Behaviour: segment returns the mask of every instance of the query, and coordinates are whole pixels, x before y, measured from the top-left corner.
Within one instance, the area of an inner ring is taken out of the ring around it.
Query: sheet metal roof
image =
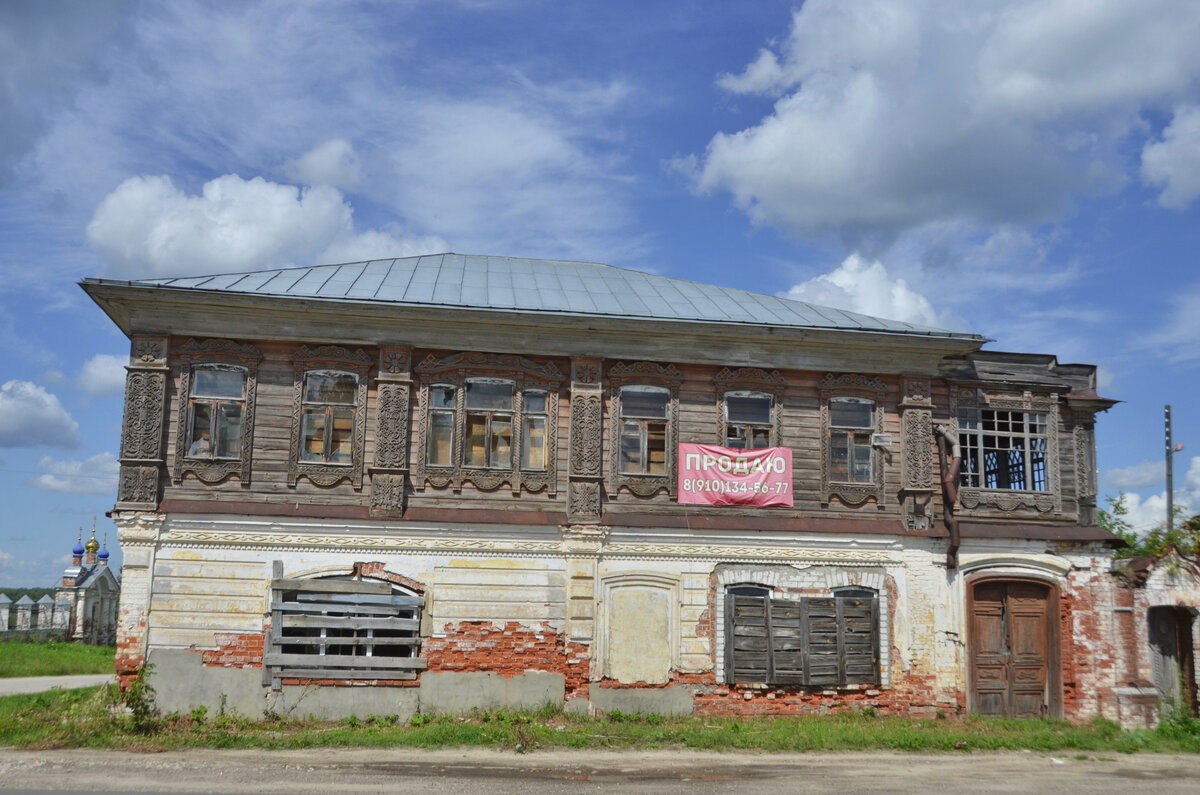
[[[442,254],[351,263],[202,276],[130,281],[130,285],[254,295],[420,306],[442,306],[469,309],[791,327],[867,331],[981,340],[977,335],[958,333],[740,290],[672,278],[595,263],[530,259],[446,253]]]

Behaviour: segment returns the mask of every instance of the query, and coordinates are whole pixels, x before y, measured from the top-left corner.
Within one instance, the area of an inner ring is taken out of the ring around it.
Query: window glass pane
[[[433,408],[455,408],[455,386],[436,385],[431,387],[430,391],[431,399],[431,404]]]
[[[773,399],[769,396],[758,395],[746,396],[730,394],[726,396],[726,416],[728,422],[767,424],[771,423],[771,411]]]
[[[770,446],[770,433],[768,428],[759,427],[748,429],[749,439],[749,447],[752,449],[762,449]]]
[[[351,464],[354,417],[354,410],[350,408],[332,408],[330,412],[332,420],[329,436],[329,449],[326,459],[329,463],[346,464]]]
[[[429,422],[427,463],[436,466],[448,466],[452,464],[451,457],[454,421],[453,414],[446,412],[435,412],[430,415]]]
[[[326,417],[323,409],[305,410],[302,417],[301,434],[301,446],[300,457],[302,461],[322,462],[326,451],[325,442],[325,433]]]
[[[514,385],[509,381],[472,381],[467,383],[466,404],[469,409],[483,409],[511,411],[513,403]]]
[[[305,390],[304,401],[311,402],[350,405],[355,405],[355,394],[357,386],[357,377],[352,374],[328,372],[310,372],[305,375]]]
[[[487,428],[488,416],[484,414],[472,414],[467,416],[465,426],[464,459],[465,465],[476,467],[487,467]]]
[[[621,426],[620,449],[620,467],[622,473],[642,473],[642,444],[641,425],[635,421],[624,421]]]
[[[849,437],[845,432],[834,430],[830,432],[830,458],[829,463],[831,480],[838,482],[849,482]]]
[[[623,387],[620,392],[621,417],[665,418],[669,394],[666,389],[655,387],[634,387]]]
[[[873,479],[872,466],[872,450],[870,444],[870,434],[860,434],[853,435],[853,482],[860,483],[870,483]]]
[[[830,404],[830,426],[841,427],[868,428],[874,427],[873,416],[874,402],[849,399],[831,399]]]
[[[546,470],[546,418],[538,416],[525,416],[524,421],[524,430],[522,442],[521,469],[533,471]]]
[[[190,457],[196,457],[209,458],[212,453],[212,443],[211,439],[212,427],[212,404],[207,402],[197,402],[192,403],[192,424],[189,437],[190,441],[187,454]]]
[[[242,370],[234,370],[203,368],[196,368],[193,372],[192,395],[231,398],[239,399],[243,397],[243,386],[245,375]]]
[[[647,465],[646,470],[648,474],[666,474],[666,423],[658,422],[646,422],[646,453]]]
[[[242,403],[237,403],[225,403],[220,405],[217,414],[218,425],[216,439],[216,456],[223,458],[239,458],[241,447],[242,421]]]
[[[512,461],[511,453],[512,431],[512,419],[500,417],[493,417],[491,425],[490,454],[489,466],[501,469],[511,469]]]
[[[547,407],[547,396],[545,392],[535,391],[526,391],[524,394],[524,411],[528,414],[542,414],[546,413]]]

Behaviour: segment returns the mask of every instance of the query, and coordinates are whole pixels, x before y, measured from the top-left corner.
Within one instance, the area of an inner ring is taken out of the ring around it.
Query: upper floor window
[[[773,418],[774,399],[772,395],[747,391],[726,392],[724,404],[725,422],[724,447],[735,449],[758,449],[772,446],[771,440],[774,423]]]
[[[187,458],[207,460],[218,459],[239,459],[241,455],[243,420],[245,409],[246,369],[238,367],[213,365],[192,368],[187,433],[184,441]]]
[[[301,431],[300,461],[345,465],[352,464],[358,377],[351,373],[328,371],[313,371],[305,374],[304,379]]]
[[[670,399],[670,392],[666,388],[650,386],[628,386],[620,389],[620,434],[619,449],[620,473],[627,474],[665,475],[668,471],[668,454],[667,443],[669,427],[668,403]]]
[[[842,483],[869,484],[874,482],[873,450],[871,437],[875,427],[875,401],[854,397],[836,397],[829,400],[829,442],[828,473],[831,481]]]
[[[960,480],[962,486],[1002,490],[1045,491],[1049,490],[1047,470],[1048,430],[1047,414],[1038,412],[976,408],[962,408],[958,415],[962,465]]]
[[[175,448],[171,474],[173,483],[179,485],[188,473],[207,484],[216,484],[235,474],[242,486],[250,485],[257,376],[261,353],[255,346],[224,339],[199,340],[189,339],[179,346],[178,404],[176,409]]]
[[[365,451],[367,380],[372,359],[361,349],[350,350],[339,346],[323,346],[313,349],[303,346],[293,355],[294,383],[293,423],[289,460],[288,485],[294,486],[302,476],[319,486],[332,486],[348,479],[355,488],[361,488]]]
[[[420,380],[417,454],[413,475],[414,488],[420,491],[428,484],[439,488],[449,486],[460,488],[467,480],[480,489],[493,490],[507,483],[516,494],[522,486],[532,492],[546,488],[551,495],[556,492],[556,478],[551,464],[556,438],[558,370],[551,364],[538,364],[522,357],[463,353],[440,359],[429,357],[414,368]]]

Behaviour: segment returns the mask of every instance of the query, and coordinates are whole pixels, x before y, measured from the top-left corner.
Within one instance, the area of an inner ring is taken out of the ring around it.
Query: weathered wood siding
[[[860,505],[845,505],[837,496],[824,500],[821,486],[824,467],[822,407],[821,372],[781,370],[786,381],[779,410],[779,444],[793,449],[795,509],[680,506],[666,490],[645,498],[622,488],[612,489],[613,448],[618,422],[613,416],[608,380],[603,381],[602,453],[604,522],[618,522],[622,514],[707,515],[784,518],[829,517],[898,521],[905,517],[901,498],[904,448],[901,407],[903,384],[900,376],[880,376],[883,417],[880,432],[891,436],[891,445],[874,450],[883,462],[881,499],[870,498]],[[360,489],[346,481],[322,487],[301,474],[294,486],[288,486],[295,389],[294,344],[252,340],[262,353],[257,375],[251,481],[247,486],[234,475],[212,486],[187,473],[177,485],[168,476],[185,429],[178,426],[180,403],[188,398],[180,393],[180,362],[173,361],[168,391],[166,459],[162,480],[165,500],[218,503],[292,504],[298,513],[302,506],[328,506],[365,511],[370,507],[370,467],[375,458],[378,412],[375,368],[370,369],[368,380],[364,478]],[[570,359],[548,358],[534,361],[553,364],[565,377],[559,387],[556,446],[550,459],[557,468],[557,494],[522,492],[516,497],[506,485],[488,492],[467,481],[459,490],[429,486],[415,492],[409,484],[407,502],[408,509],[519,511],[561,516],[567,509],[567,486],[570,467]],[[714,378],[720,368],[676,362],[680,380],[675,438],[678,442],[721,443],[721,389]],[[1077,431],[1070,411],[1058,412],[1056,473],[1058,508],[1052,512],[1018,511],[1024,521],[1061,521],[1079,516]],[[932,421],[953,422],[951,381],[932,379]],[[418,384],[411,387],[408,433],[410,466],[419,454]],[[983,505],[964,513],[981,517],[1011,517],[1012,513]],[[432,352],[418,349],[411,352],[414,364]],[[377,357],[378,349],[364,345],[368,357]],[[941,493],[934,492],[935,508]],[[1085,438],[1091,443],[1090,425]]]

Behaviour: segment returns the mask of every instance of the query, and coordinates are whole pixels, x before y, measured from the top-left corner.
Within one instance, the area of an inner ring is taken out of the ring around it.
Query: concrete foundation
[[[477,673],[424,673],[420,685],[420,711],[425,714],[464,714],[476,709],[485,710],[505,709],[536,710],[547,706],[560,707],[565,699],[565,677],[560,674],[529,672],[507,678],[494,673],[481,672]]]
[[[262,670],[254,668],[206,667],[202,664],[202,653],[186,650],[155,649],[150,653],[149,662],[152,667],[148,679],[155,692],[155,701],[161,713],[166,714],[174,712],[186,713],[201,707],[207,708],[211,717],[222,711],[256,719],[261,718],[265,709],[267,689],[262,687]]]
[[[605,712],[619,711],[625,714],[657,714],[666,716],[689,715],[693,713],[693,693],[685,687],[673,687],[650,689],[607,688],[592,686],[589,690],[589,698],[592,706],[598,711]]]

